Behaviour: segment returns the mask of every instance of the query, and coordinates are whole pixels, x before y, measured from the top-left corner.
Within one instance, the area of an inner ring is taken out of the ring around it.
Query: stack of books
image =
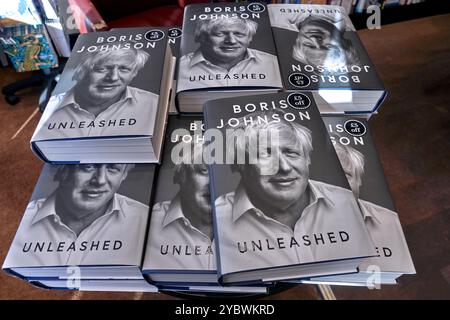
[[[144,163],[159,161],[165,127],[173,66],[173,61],[167,41],[166,30],[146,28],[133,28],[131,29],[117,29],[105,32],[88,33],[79,36],[59,81],[46,107],[31,141],[33,151],[46,162],[55,163]]]
[[[363,47],[342,8],[334,6],[238,4],[198,4],[186,7],[184,29],[146,28],[117,29],[80,36],[31,142],[33,151],[46,162],[3,266],[4,270],[40,287],[88,290],[207,293],[212,294],[267,294],[278,286],[305,283],[368,286],[375,271],[381,284],[395,284],[399,275],[416,273],[371,135],[367,119],[379,106],[386,93]],[[226,79],[232,73],[243,79],[249,75],[252,84]],[[201,74],[214,78],[213,82],[199,81]],[[250,77],[253,73],[265,76],[256,80]],[[356,85],[345,82],[344,77],[355,80]],[[302,87],[289,86],[289,78]],[[321,83],[314,81],[323,77],[328,81]],[[352,100],[338,100],[349,94]],[[265,40],[258,38],[262,29]]]

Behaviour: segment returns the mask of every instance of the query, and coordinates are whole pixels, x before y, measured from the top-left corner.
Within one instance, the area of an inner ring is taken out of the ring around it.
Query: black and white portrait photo
[[[177,92],[185,90],[200,88],[212,88],[244,86],[281,86],[281,80],[277,58],[274,51],[272,43],[264,45],[268,48],[261,50],[256,49],[253,45],[259,29],[258,21],[236,17],[223,18],[219,17],[211,19],[199,20],[195,21],[195,28],[192,41],[196,44],[190,52],[186,51],[187,39],[182,45],[182,56],[180,60]],[[185,31],[184,36],[188,37],[187,32]]]
[[[215,258],[213,254],[214,246],[208,168],[202,161],[202,143],[192,141],[184,144],[193,151],[186,162],[171,163],[171,148],[166,148],[165,158],[158,178],[157,191],[155,197],[157,202],[153,206],[143,270],[151,269],[156,270],[166,269],[179,270],[215,270]]]
[[[399,218],[397,213],[387,208],[369,201],[363,200],[361,196],[367,199],[368,194],[360,194],[363,178],[365,175],[365,158],[363,154],[355,148],[349,145],[344,145],[338,142],[340,140],[336,139],[334,145],[339,159],[361,211],[365,224],[374,243],[378,254],[378,258],[372,259],[366,263],[380,266],[382,271],[398,271],[402,272],[414,270],[408,247],[403,232]],[[375,170],[369,167],[367,175],[374,174]],[[388,190],[379,188],[371,192],[385,192]]]
[[[149,181],[144,179],[149,173],[145,165],[113,164],[66,165],[56,166],[46,165],[19,227],[3,267],[87,265],[129,265],[138,264],[142,253],[141,249],[144,241],[149,209],[148,205],[149,193],[145,185]],[[141,180],[130,179],[131,172],[135,175],[139,175]]]
[[[296,37],[291,49],[292,50],[291,57],[296,61],[313,67],[326,69],[328,73],[348,73],[348,71],[343,71],[340,69],[360,64],[359,54],[352,40],[352,34],[355,30],[349,18],[342,7],[332,6],[328,6],[302,5],[300,9],[297,5],[281,5],[270,8],[271,22],[272,26],[279,28],[296,32]]]
[[[158,102],[158,95],[148,90],[148,81],[142,81],[143,71],[152,58],[149,53],[143,49],[136,49],[132,42],[126,43],[119,42],[106,44],[104,48],[89,53],[85,47],[81,48],[82,52],[73,52],[70,66],[66,66],[59,85],[47,104],[45,112],[34,137],[37,140],[65,138],[143,134],[150,134],[153,129]]]
[[[251,112],[252,119],[264,119],[265,116],[273,121],[240,121],[241,125],[235,126],[233,130],[244,130],[245,137],[257,137],[277,132],[279,138],[270,140],[254,161],[238,162],[230,166],[232,171],[238,174],[237,186],[231,191],[221,195],[215,201],[215,212],[219,229],[218,237],[222,260],[222,266],[227,272],[299,264],[361,256],[373,251],[372,245],[365,229],[358,206],[344,179],[332,147],[324,144],[321,131],[316,132],[318,142],[314,141],[314,131],[301,123],[286,120],[281,111]],[[247,159],[251,147],[248,142],[252,139],[235,139],[234,147],[236,154],[245,154]],[[327,183],[327,170],[336,176],[335,181],[345,181],[340,185]],[[320,155],[312,156],[314,148],[323,149]],[[322,130],[323,126],[320,122],[313,130]],[[270,168],[278,168],[276,172],[269,173]],[[311,170],[314,166],[314,179]]]

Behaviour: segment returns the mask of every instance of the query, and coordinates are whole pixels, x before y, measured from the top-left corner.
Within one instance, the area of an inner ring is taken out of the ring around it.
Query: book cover
[[[166,136],[163,159],[158,171],[155,187],[155,194],[143,267],[143,272],[151,277],[153,273],[208,273],[212,275],[211,280],[217,280],[213,250],[214,243],[212,228],[212,221],[208,171],[206,165],[201,162],[201,149],[203,145],[203,122],[201,117],[186,117],[170,116]],[[182,150],[189,148],[197,152],[183,155]],[[192,161],[183,162],[183,157],[193,156]]]
[[[216,3],[214,4],[206,4],[190,5],[185,8],[183,27],[183,34],[181,43],[177,93],[188,90],[201,89],[248,88],[281,88],[281,78],[266,5],[258,3]]]
[[[80,35],[58,83],[53,92],[31,140],[33,149],[47,162],[80,162],[84,163],[127,162],[153,162],[146,159],[152,156],[158,158],[160,147],[157,143],[162,139],[167,111],[172,63],[169,53],[166,30],[155,28],[124,28],[105,32],[89,33]],[[124,138],[131,138],[144,140],[140,145],[147,143],[151,148],[145,147],[148,157],[143,160],[137,148],[125,150],[137,154],[128,160],[122,149],[116,148],[121,155],[96,159],[98,154],[114,152],[108,147]],[[80,146],[87,148],[75,151],[66,148]],[[110,140],[109,144],[105,144],[104,140]],[[104,144],[97,143],[102,139]],[[78,151],[77,155],[70,154]]]
[[[385,90],[376,70],[344,8],[338,6],[281,4],[268,5],[271,23],[279,60],[284,88],[289,91],[296,90],[306,90],[313,91],[321,112],[325,111],[329,113],[371,113],[377,109],[385,96]]]
[[[322,263],[375,256],[375,249],[365,227],[359,207],[351,191],[314,101],[310,93],[279,93],[210,101],[204,106],[206,131],[205,138],[207,162],[210,166],[211,188],[217,249],[219,259],[218,270],[224,282],[231,281],[231,276],[241,273],[242,277],[234,278],[242,280],[246,274],[260,280],[302,277],[310,273],[339,273],[338,269],[330,266],[319,271],[313,267]],[[356,270],[356,264],[349,268]]]
[[[351,188],[361,210],[365,224],[376,247],[377,257],[370,259],[360,266],[360,272],[372,272],[371,268],[376,267],[381,272],[387,272],[403,274],[415,274],[414,266],[403,231],[400,220],[394,205],[377,151],[372,139],[368,122],[362,119],[340,116],[327,116],[323,118],[341,164],[345,172]]]
[[[143,255],[155,165],[110,164],[58,165],[45,164],[7,255],[2,268],[26,278],[56,277],[65,278],[71,275],[65,274],[68,266],[79,266],[79,268],[134,267],[134,276],[139,278],[141,262]],[[109,277],[105,274],[99,273],[98,277]],[[83,269],[81,274],[83,278],[85,270]],[[90,273],[86,270],[86,276]]]

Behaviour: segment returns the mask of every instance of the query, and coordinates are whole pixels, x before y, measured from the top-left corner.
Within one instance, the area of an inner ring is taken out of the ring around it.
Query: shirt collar
[[[31,223],[32,225],[48,217],[53,216],[58,216],[56,212],[55,205],[56,194],[55,192],[49,196],[42,204],[38,209],[37,214],[33,218]],[[113,200],[106,211],[106,213],[99,218],[110,214],[116,212],[118,212],[122,218],[126,218],[126,214],[122,207],[117,195],[118,194],[114,194]]]
[[[55,203],[55,193],[53,193],[44,201],[40,207],[38,207],[38,211],[37,213],[33,218],[31,224],[33,225],[38,222],[50,216],[56,216]]]
[[[244,187],[241,182],[236,190],[234,198],[234,202],[232,210],[232,214],[233,222],[239,219],[242,215],[250,210],[255,210],[256,209],[249,199]],[[334,206],[335,205],[333,201],[324,195],[325,194],[310,181],[312,180],[308,180],[308,187],[310,191],[310,205],[317,202],[321,199],[326,202]]]
[[[375,206],[371,205],[369,205],[369,203],[360,199],[358,199],[358,203],[363,216],[364,221],[367,221],[365,220],[370,219],[380,224],[382,223],[380,221],[376,216]]]
[[[324,194],[321,189],[316,186],[310,179],[308,182],[308,187],[310,190],[310,198],[311,196],[310,204],[315,202],[321,199],[326,202],[327,202],[331,205],[334,206],[335,204],[332,199],[331,199]]]
[[[213,65],[212,63],[205,59],[200,49],[199,49],[195,51],[191,59],[189,67],[192,67],[197,64],[201,63],[205,63]],[[254,59],[255,59],[256,61],[257,57],[253,49],[247,49],[247,57],[242,61]]]
[[[127,86],[125,91],[125,95],[123,99],[119,100],[120,101],[124,101],[130,99],[131,99],[135,102],[137,102],[137,99],[135,95],[135,92],[131,90],[132,89],[128,86]]]
[[[177,194],[171,201],[163,221],[163,228],[164,228],[168,225],[176,220],[181,219],[188,219],[183,215],[182,211],[180,199],[179,194]]]
[[[113,200],[109,207],[106,211],[106,214],[104,215],[107,215],[111,213],[118,212],[122,218],[126,218],[126,212],[122,207],[122,203],[119,199],[119,197],[117,193],[115,193],[113,197]]]
[[[248,196],[242,183],[241,182],[235,192],[234,201],[234,203],[232,209],[232,214],[233,222],[234,222],[240,218],[243,214],[250,210],[255,208],[248,197]]]
[[[63,97],[61,102],[60,105],[59,109],[63,108],[68,106],[77,105],[77,104],[74,97],[74,90],[72,89],[66,93]]]

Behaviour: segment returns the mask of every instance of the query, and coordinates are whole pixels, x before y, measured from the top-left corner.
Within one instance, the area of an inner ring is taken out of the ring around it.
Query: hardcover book
[[[376,149],[371,136],[370,129],[366,120],[342,116],[327,116],[323,118],[331,138],[354,195],[357,201],[367,228],[375,246],[377,256],[369,259],[360,265],[358,273],[310,279],[325,282],[332,282],[336,284],[347,284],[352,283],[364,285],[375,279],[372,275],[376,274],[381,284],[396,284],[395,279],[404,274],[415,274],[415,269],[402,228],[399,217],[396,211]]]
[[[104,164],[58,165],[45,164],[7,255],[3,265],[4,270],[14,275],[30,280],[51,279],[55,280],[74,279],[93,280],[142,279],[141,262],[143,257],[155,165],[151,164]]]
[[[199,161],[194,164],[185,164],[179,160],[177,152],[182,147],[202,148],[203,134],[201,117],[192,117],[180,118],[176,116],[170,116],[165,142],[163,159],[159,168],[155,186],[154,204],[152,210],[143,268],[143,272],[149,280],[158,283],[183,282],[204,283],[213,283],[217,281],[213,251],[212,218],[210,200],[208,171],[206,166]]]
[[[222,283],[252,283],[353,272],[363,260],[376,254],[374,246],[366,229],[358,204],[354,198],[316,106],[313,96],[309,93],[280,93],[215,100],[207,102],[204,108],[206,133],[204,138],[206,146],[206,161],[210,166],[211,191],[219,276]]]
[[[203,103],[209,99],[253,94],[257,92],[276,92],[282,89],[281,78],[266,5],[258,3],[218,3],[190,5],[185,8],[178,74],[177,91],[177,99],[178,111],[186,113],[201,113]]]
[[[171,55],[167,40],[166,30],[153,28],[126,28],[103,32],[91,33],[80,35],[58,83],[48,103],[31,140],[31,145],[36,154],[46,162],[55,163],[141,163],[158,162],[166,123],[171,76],[173,68]]]
[[[203,135],[203,122],[201,117],[190,117],[182,118],[170,115],[164,150],[163,160],[158,172],[154,202],[152,210],[143,267],[143,273],[149,281],[163,287],[168,290],[194,291],[231,292],[266,292],[266,286],[250,287],[243,286],[223,288],[218,282],[214,244],[208,170],[206,165],[202,161]]]
[[[286,91],[312,91],[320,112],[339,114],[347,113],[360,114],[371,114],[377,110],[386,95],[386,91],[355,29],[343,7],[337,6],[285,4],[270,4],[268,8],[280,65],[283,84]]]

